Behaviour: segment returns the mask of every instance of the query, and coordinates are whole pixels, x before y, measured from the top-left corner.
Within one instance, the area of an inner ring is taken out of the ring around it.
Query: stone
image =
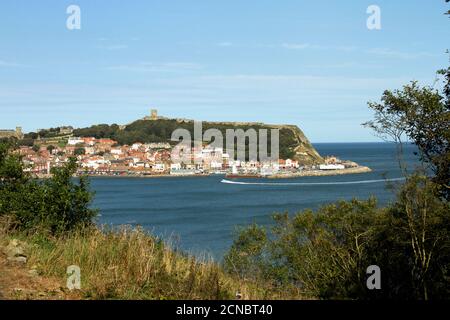
[[[37,276],[39,275],[38,270],[34,269],[32,269],[27,272],[32,276]]]
[[[4,252],[7,256],[7,260],[9,261],[26,264],[27,260],[27,258],[25,254],[24,253],[24,246],[19,240],[15,239],[14,239],[9,242],[9,243],[5,249],[3,250]]]
[[[19,247],[7,247],[7,251],[6,253],[8,257],[11,257],[20,256],[24,255],[23,248]]]
[[[18,256],[16,257],[8,257],[7,260],[13,262],[24,264],[28,263],[27,262],[27,258],[24,256]]]

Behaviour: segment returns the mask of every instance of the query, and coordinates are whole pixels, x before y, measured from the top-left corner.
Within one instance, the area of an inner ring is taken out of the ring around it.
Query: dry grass
[[[120,230],[101,230],[97,228],[91,228],[59,237],[51,237],[40,231],[24,233],[11,232],[4,219],[0,223],[0,244],[5,245],[11,238],[17,238],[28,243],[26,251],[28,258],[27,265],[36,265],[40,276],[59,279],[63,287],[67,278],[66,270],[69,265],[78,265],[81,270],[81,288],[80,297],[90,299],[235,299],[238,292],[245,299],[300,299],[298,292],[275,292],[270,285],[253,281],[241,280],[223,272],[219,265],[207,259],[199,259],[174,251],[161,241],[139,229],[124,228]]]

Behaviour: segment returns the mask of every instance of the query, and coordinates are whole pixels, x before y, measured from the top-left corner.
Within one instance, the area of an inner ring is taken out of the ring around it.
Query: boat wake
[[[322,182],[298,183],[294,182],[290,183],[265,182],[248,182],[232,181],[224,179],[220,182],[226,184],[247,185],[261,185],[284,186],[288,186],[292,185],[301,186],[310,186],[333,185],[350,185],[365,184],[380,183],[387,182],[404,181],[406,178],[394,178],[390,179],[383,179],[367,180],[353,181],[331,182]]]

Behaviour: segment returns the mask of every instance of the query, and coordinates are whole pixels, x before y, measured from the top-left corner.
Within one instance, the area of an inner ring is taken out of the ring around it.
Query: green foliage
[[[369,107],[375,111],[375,119],[364,124],[373,129],[381,137],[386,140],[391,139],[400,144],[404,135],[418,147],[421,159],[429,165],[434,175],[433,180],[441,186],[441,194],[449,200],[450,194],[450,105],[448,98],[448,82],[443,94],[447,94],[447,99],[436,90],[429,87],[419,87],[416,81],[404,86],[402,90],[385,91],[379,103],[369,103]],[[450,81],[450,77],[448,74],[446,79]]]
[[[76,148],[74,151],[74,155],[78,156],[79,155],[84,155],[85,153],[85,149],[82,147],[78,147],[80,148]]]
[[[4,143],[0,143],[0,190],[7,187],[16,188],[20,187],[20,185],[27,181],[27,177],[23,171],[23,166],[20,157],[16,154],[9,153],[12,147],[11,144]]]
[[[39,136],[39,134],[35,132],[28,132],[30,133],[25,133],[24,136],[24,141],[25,139],[30,140],[36,140]]]
[[[37,139],[38,135],[39,136],[42,138],[52,138],[60,136],[60,128],[52,128],[48,129],[40,130],[38,133],[34,132],[27,133],[24,138],[28,138]]]
[[[299,213],[291,218],[286,214],[276,214],[273,218],[276,224],[270,231],[253,226],[241,233],[224,259],[226,270],[233,273],[242,262],[242,257],[251,264],[253,268],[247,268],[243,270],[247,276],[259,276],[282,287],[288,285],[296,285],[308,295],[324,298],[356,298],[363,289],[362,273],[363,247],[371,231],[370,227],[377,218],[376,201],[371,199],[367,201],[354,200],[350,202],[343,201],[323,207],[316,212],[309,210]],[[254,236],[260,234],[265,234],[271,232],[263,238]],[[258,248],[258,250],[248,250],[248,248]]]
[[[383,271],[383,283],[384,289],[380,295],[384,298],[437,299],[447,299],[450,295],[450,206],[448,202],[438,197],[439,186],[422,175],[415,174],[408,178],[398,194],[397,201],[387,208],[383,214],[381,223],[377,225],[371,241],[367,247],[367,254]]]
[[[266,249],[268,239],[267,238],[266,230],[254,224],[249,227],[242,229],[238,232],[237,237],[229,251],[225,260],[226,262],[226,267],[229,272],[237,275],[241,278],[251,277],[256,279],[263,275],[263,271],[265,266],[265,260],[262,255]]]
[[[77,167],[76,160],[72,159],[63,167],[53,169],[51,178],[43,180],[34,179],[24,172],[24,168],[20,157],[11,150],[10,146],[0,143],[0,215],[13,215],[19,223],[19,227],[25,229],[43,227],[54,233],[66,231],[91,224],[97,212],[89,208],[93,195],[89,190],[89,184],[85,177],[81,177],[77,184],[73,177]]]
[[[13,146],[18,145],[18,139],[15,137],[2,137],[4,138],[0,138],[0,144],[4,144]]]
[[[50,146],[47,146],[47,151],[49,151],[49,153],[52,153],[54,149],[55,151],[56,147],[52,145],[48,145]]]
[[[18,144],[21,146],[25,146],[32,147],[34,144],[34,139],[32,138],[25,138],[23,139],[18,141]]]
[[[254,225],[240,232],[224,260],[226,270],[231,273],[237,273],[242,278],[259,278],[283,288],[287,286],[294,285],[310,296],[329,299],[360,299],[383,298],[406,299],[437,299],[448,298],[450,291],[450,237],[449,204],[436,196],[437,185],[422,176],[413,175],[401,189],[397,201],[386,209],[377,208],[375,198],[365,201],[353,200],[348,202],[342,201],[322,207],[317,211],[306,210],[291,217],[286,214],[278,214],[274,216],[275,226],[268,230]],[[366,286],[366,268],[371,265],[379,265],[382,273],[382,290],[368,290]]]

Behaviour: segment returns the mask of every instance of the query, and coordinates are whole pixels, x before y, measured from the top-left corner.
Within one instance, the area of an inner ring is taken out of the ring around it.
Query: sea
[[[255,223],[265,226],[274,225],[271,216],[275,213],[286,212],[292,215],[308,208],[315,209],[338,200],[367,199],[372,196],[377,197],[380,207],[394,200],[396,188],[403,182],[395,145],[390,143],[318,143],[313,145],[321,155],[332,155],[346,160],[350,160],[371,168],[373,172],[360,174],[314,177],[304,177],[289,179],[235,179],[225,182],[223,174],[203,177],[163,177],[159,178],[105,177],[96,177],[91,179],[91,187],[95,193],[93,207],[99,209],[98,223],[115,227],[124,225],[139,226],[164,240],[175,248],[196,256],[207,257],[219,262],[230,247],[239,228]],[[416,147],[410,144],[404,146],[403,159],[409,171],[421,164],[415,153]]]

